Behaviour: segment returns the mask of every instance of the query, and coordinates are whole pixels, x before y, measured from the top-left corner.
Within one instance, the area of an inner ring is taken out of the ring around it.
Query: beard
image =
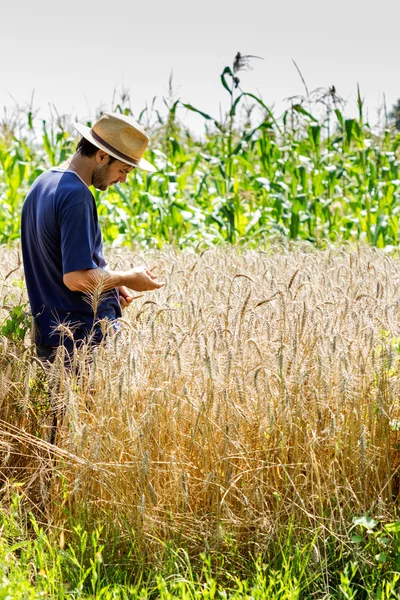
[[[110,166],[109,164],[105,164],[93,172],[92,185],[97,189],[104,191],[107,189],[110,184],[109,179],[109,172]]]

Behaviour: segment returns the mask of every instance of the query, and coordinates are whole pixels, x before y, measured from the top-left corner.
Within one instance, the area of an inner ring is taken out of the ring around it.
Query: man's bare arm
[[[138,267],[127,271],[110,271],[100,268],[75,271],[64,274],[63,281],[67,288],[73,291],[88,292],[92,292],[96,290],[103,292],[123,286],[138,292],[157,290],[166,284],[157,281],[156,276],[144,267]]]

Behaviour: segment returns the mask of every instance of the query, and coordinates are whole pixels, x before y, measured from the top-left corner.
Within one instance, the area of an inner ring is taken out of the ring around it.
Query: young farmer
[[[126,181],[127,174],[135,168],[154,171],[154,167],[142,157],[150,140],[144,130],[132,119],[120,114],[104,113],[91,128],[78,124],[74,125],[83,138],[79,142],[75,154],[58,167],[50,169],[36,179],[27,196],[22,209],[21,236],[24,269],[30,304],[35,327],[35,342],[38,355],[42,360],[53,361],[58,347],[62,345],[70,357],[75,347],[86,340],[95,345],[100,343],[103,338],[102,328],[98,321],[105,319],[112,322],[122,315],[121,309],[129,305],[133,298],[129,290],[139,292],[155,290],[163,286],[148,269],[141,267],[122,272],[107,271],[95,200],[88,187],[92,185],[99,190],[105,190],[111,185]],[[88,300],[88,294],[100,286],[102,295],[95,315]]]

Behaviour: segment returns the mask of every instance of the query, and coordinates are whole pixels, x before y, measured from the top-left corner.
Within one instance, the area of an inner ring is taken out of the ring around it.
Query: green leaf
[[[209,115],[208,114],[201,111],[190,104],[182,103],[183,106],[189,110],[195,112],[199,114],[204,118],[208,120],[211,120],[215,122],[215,120]]]
[[[387,553],[383,552],[380,553],[376,555],[375,554],[375,558],[378,562],[385,563],[387,560]]]
[[[378,523],[377,521],[370,517],[364,516],[362,517],[357,517],[353,518],[353,521],[354,525],[358,525],[369,530],[371,530],[375,528]]]
[[[400,521],[394,521],[396,522],[389,523],[384,526],[385,530],[390,533],[396,533],[400,532]]]
[[[244,92],[237,98],[238,99],[234,102],[237,103],[239,99],[243,96],[249,97],[255,100],[267,113],[271,120],[274,124],[280,133],[282,133],[281,129],[276,120],[272,112],[265,104],[262,100],[253,94],[248,92]]]
[[[230,68],[230,67],[227,66],[223,71],[220,77],[221,79],[222,84],[225,88],[230,94],[232,97],[232,91],[227,82],[226,81],[225,75],[229,74],[232,79],[234,78],[233,74]]]
[[[317,124],[311,124],[310,126],[310,130],[312,139],[316,152],[319,152],[320,140],[321,126]]]
[[[360,87],[358,83],[357,86],[357,104],[359,112],[359,123],[362,124],[363,120],[363,107],[364,101],[361,96]]]
[[[390,541],[389,538],[385,537],[380,537],[376,540],[381,544],[387,546]]]
[[[257,209],[253,215],[250,221],[247,225],[245,231],[246,236],[259,222],[262,217],[262,213],[260,209]]]
[[[253,136],[263,125],[263,123],[250,131],[243,134],[242,137],[241,141],[237,144],[236,148],[233,150],[231,155],[233,156],[239,153],[243,146],[243,142],[248,142]]]
[[[345,125],[346,139],[348,144],[350,145],[352,139],[353,129],[355,121],[355,119],[346,119],[345,121]]]
[[[312,114],[305,110],[303,106],[300,104],[296,104],[292,106],[293,110],[305,116],[306,116],[316,123],[318,123],[318,119],[315,118]]]
[[[351,538],[351,542],[358,544],[359,543],[365,542],[365,538],[359,535],[352,535]]]
[[[344,121],[343,116],[339,109],[335,109],[335,111],[334,111],[341,126],[343,129]]]
[[[375,230],[372,242],[373,245],[376,246],[379,238],[380,234],[384,232],[385,228],[384,226],[383,228],[383,223],[385,223],[384,215],[380,214],[377,219]]]
[[[17,543],[16,543],[9,547],[8,550],[9,553],[15,552],[15,551],[25,547],[29,545],[29,541],[25,541]]]

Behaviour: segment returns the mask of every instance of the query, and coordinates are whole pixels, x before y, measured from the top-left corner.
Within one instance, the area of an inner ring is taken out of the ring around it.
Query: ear
[[[105,164],[108,162],[109,156],[107,153],[102,150],[99,149],[96,154],[95,157],[97,165],[98,164]]]

